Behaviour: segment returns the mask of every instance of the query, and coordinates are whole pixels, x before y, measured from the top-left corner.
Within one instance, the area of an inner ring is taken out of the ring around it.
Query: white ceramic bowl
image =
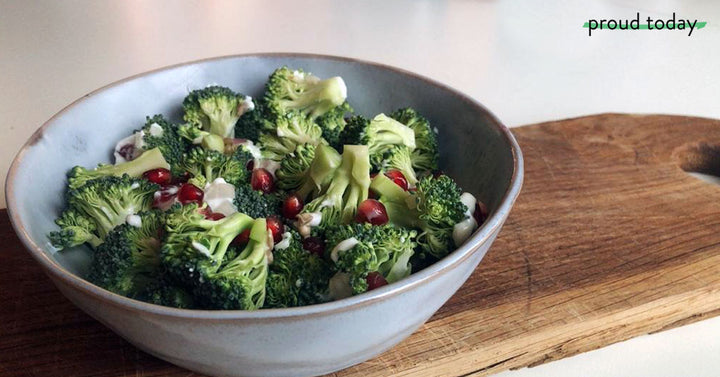
[[[95,91],[74,102],[47,121],[27,142],[13,162],[6,183],[8,209],[15,230],[31,254],[41,265],[61,292],[80,308],[144,351],[188,369],[216,376],[306,376],[332,372],[369,359],[392,347],[415,331],[458,289],[478,265],[500,230],[521,187],[523,168],[521,153],[513,136],[488,110],[470,98],[442,84],[396,68],[344,58],[301,54],[261,54],[224,57],[183,64],[128,78]],[[255,96],[260,95],[268,75],[281,65],[305,69],[322,77],[343,76],[349,89],[349,100],[359,114],[368,116],[406,106],[414,107],[438,128],[443,170],[489,206],[490,216],[483,226],[461,247],[437,263],[399,282],[353,297],[324,304],[297,308],[250,311],[211,311],[174,309],[137,301],[109,292],[81,279],[90,260],[88,248],[80,248],[54,253],[45,235],[55,228],[53,221],[62,209],[65,172],[74,165],[93,166],[101,161],[110,161],[110,152],[115,142],[143,124],[145,115],[163,113],[178,121],[181,114],[180,103],[189,90],[215,83]]]

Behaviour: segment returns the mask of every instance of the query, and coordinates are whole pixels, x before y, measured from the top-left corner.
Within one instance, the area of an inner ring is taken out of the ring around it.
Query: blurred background
[[[479,100],[509,126],[514,127],[532,123],[603,112],[684,114],[720,118],[720,22],[720,2],[714,1],[479,1],[381,0],[359,1],[140,1],[18,1],[0,0],[0,133],[4,145],[0,150],[0,178],[3,183],[11,160],[28,137],[52,115],[86,93],[120,79],[160,67],[214,56],[258,52],[288,51],[348,56],[401,67],[449,84]],[[709,336],[720,332],[720,322],[716,319],[628,342],[525,371],[508,372],[508,376],[593,375],[714,376],[720,372],[720,341]],[[638,11],[645,17],[669,19],[675,11],[676,17],[707,22],[707,26],[688,37],[686,31],[595,31],[590,38],[582,25],[590,19],[633,18]],[[4,192],[0,197],[0,209],[5,207]],[[96,127],[104,127],[101,118]]]

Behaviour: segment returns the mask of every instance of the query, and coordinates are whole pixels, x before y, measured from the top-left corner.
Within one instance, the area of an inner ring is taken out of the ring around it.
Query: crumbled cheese
[[[149,128],[149,132],[151,136],[155,137],[159,137],[163,135],[164,131],[162,127],[158,124],[156,123],[152,123]]]
[[[284,232],[282,235],[282,240],[276,244],[275,243],[274,249],[277,250],[282,250],[287,249],[290,245],[291,240],[293,235],[289,232]]]
[[[242,143],[239,144],[243,146],[244,146],[247,150],[253,157],[253,158],[257,160],[262,159],[262,153],[259,147],[255,145],[254,144],[252,140],[247,140]]]
[[[210,208],[213,212],[220,213],[226,216],[230,216],[238,211],[234,203],[235,190],[235,186],[227,182],[222,178],[216,178],[213,182],[206,185],[204,189],[204,202],[207,203]]]
[[[253,169],[259,169],[261,168],[267,170],[275,178],[275,173],[281,166],[279,162],[273,160],[265,159],[254,159],[253,165]]]
[[[131,184],[130,188],[132,189],[136,189],[140,187],[140,184],[137,182],[135,182]]]
[[[139,228],[142,226],[142,220],[140,216],[133,214],[126,216],[125,220],[127,224],[134,227]]]

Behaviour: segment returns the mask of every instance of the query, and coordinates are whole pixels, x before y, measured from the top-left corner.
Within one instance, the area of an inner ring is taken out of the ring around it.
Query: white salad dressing
[[[473,216],[476,207],[477,199],[472,194],[465,192],[460,197],[461,202],[466,206],[465,219],[454,226],[452,235],[455,246],[460,246],[471,236],[475,229],[477,229],[478,225]]]
[[[276,244],[275,243],[274,249],[277,250],[282,250],[287,249],[290,245],[291,240],[293,235],[289,232],[284,232],[282,235],[282,240]]]
[[[253,165],[253,169],[259,169],[261,168],[267,170],[275,178],[275,173],[281,166],[279,162],[267,159],[254,159]]]
[[[192,241],[192,247],[201,253],[207,256],[207,257],[211,257],[211,254],[208,248],[205,246],[196,241]]]
[[[142,220],[140,216],[133,214],[132,215],[128,215],[125,219],[127,224],[134,227],[139,228],[142,226]]]
[[[155,206],[160,209],[164,211],[168,210],[172,205],[178,202],[176,194],[179,192],[179,188],[175,186],[170,186],[163,189],[156,191],[153,196]],[[161,201],[164,193],[169,199],[165,201]]]
[[[208,205],[213,212],[220,213],[226,216],[229,216],[237,212],[237,208],[234,203],[235,191],[235,186],[227,182],[222,178],[216,178],[214,181],[206,185],[204,189],[204,197],[203,199]]]
[[[333,248],[331,252],[330,257],[333,261],[333,262],[337,262],[339,258],[340,253],[351,249],[356,246],[359,242],[355,237],[351,237],[340,242]]]
[[[350,275],[346,273],[342,272],[338,272],[329,280],[329,295],[332,300],[337,300],[349,297],[353,294],[352,288],[350,285]]]

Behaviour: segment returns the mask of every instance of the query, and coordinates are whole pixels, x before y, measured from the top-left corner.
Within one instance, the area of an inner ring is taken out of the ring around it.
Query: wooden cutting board
[[[338,376],[482,376],[503,370],[540,364],[641,335],[693,322],[720,313],[720,187],[691,177],[684,170],[720,175],[720,121],[676,116],[643,116],[608,114],[533,125],[513,130],[525,155],[526,173],[524,188],[501,234],[471,278],[432,319],[408,339],[378,358],[334,374]],[[196,375],[140,352],[70,304],[63,298],[23,249],[3,212],[0,220],[0,375],[67,376],[189,376]]]

